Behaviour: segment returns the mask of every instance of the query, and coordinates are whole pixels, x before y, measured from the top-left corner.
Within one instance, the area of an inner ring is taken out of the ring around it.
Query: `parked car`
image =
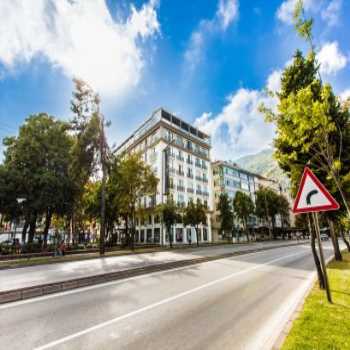
[[[325,233],[321,233],[320,237],[322,241],[323,240],[325,241],[329,240],[329,236]]]

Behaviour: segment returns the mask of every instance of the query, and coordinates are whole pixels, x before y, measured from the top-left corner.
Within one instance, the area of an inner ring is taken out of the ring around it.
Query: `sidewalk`
[[[0,294],[5,292],[23,290],[27,288],[34,288],[39,289],[29,293],[29,297],[39,295],[47,294],[63,290],[81,287],[83,285],[89,285],[119,278],[121,274],[127,272],[137,270],[140,275],[140,268],[143,274],[149,272],[149,268],[161,269],[162,265],[184,262],[193,263],[200,262],[205,258],[220,257],[224,255],[230,255],[259,250],[270,249],[276,247],[293,245],[297,244],[295,240],[286,242],[278,241],[273,242],[244,244],[238,245],[226,245],[186,249],[120,256],[106,257],[79,261],[24,267],[16,269],[0,270]],[[40,287],[45,286],[49,287],[54,284],[55,288],[48,288],[47,292],[35,287]],[[25,298],[22,292],[20,296],[16,295],[12,300],[16,300]],[[66,286],[58,286],[66,282]],[[89,278],[93,280],[89,284]],[[4,301],[0,296],[0,302]],[[99,279],[95,277],[104,277]]]

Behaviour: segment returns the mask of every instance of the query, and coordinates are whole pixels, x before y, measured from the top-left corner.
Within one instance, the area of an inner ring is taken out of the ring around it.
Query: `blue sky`
[[[46,112],[63,119],[70,118],[69,102],[72,89],[72,76],[81,77],[90,83],[101,95],[103,113],[113,123],[108,131],[108,142],[118,144],[126,137],[157,107],[163,106],[212,135],[213,158],[234,159],[242,155],[254,153],[271,145],[274,131],[273,126],[265,124],[256,107],[262,102],[274,106],[275,100],[265,96],[263,90],[265,86],[277,92],[281,69],[288,63],[297,48],[306,49],[305,44],[296,36],[290,23],[291,12],[295,0],[146,0],[55,0],[37,0],[30,3],[25,0],[2,0],[0,5],[0,137],[17,133],[18,127],[30,113]],[[323,79],[332,83],[336,92],[344,97],[350,94],[350,51],[349,30],[350,0],[304,0],[306,14],[315,18],[314,33]]]

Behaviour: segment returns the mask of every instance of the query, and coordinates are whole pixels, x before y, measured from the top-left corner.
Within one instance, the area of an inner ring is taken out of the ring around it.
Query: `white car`
[[[325,233],[321,233],[320,237],[322,239],[320,240],[325,240],[325,241],[329,239],[329,236]]]

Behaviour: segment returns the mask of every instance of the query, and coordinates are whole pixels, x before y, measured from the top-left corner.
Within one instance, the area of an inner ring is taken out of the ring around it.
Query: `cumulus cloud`
[[[210,113],[205,113],[200,117],[195,120],[195,126],[212,136],[213,157],[217,159],[234,159],[240,156],[257,152],[271,145],[274,133],[274,126],[265,122],[263,117],[259,111],[259,105],[262,103],[269,107],[274,108],[276,104],[275,99],[265,95],[264,93],[260,91],[241,88],[233,94],[227,98],[227,102],[219,114],[213,115]]]
[[[225,32],[232,23],[238,18],[239,12],[239,5],[238,0],[219,0],[215,16],[211,19],[204,19],[200,21],[197,28],[192,32],[184,56],[185,66],[187,72],[192,72],[199,63],[201,62],[207,38],[218,32]]]
[[[317,59],[320,64],[320,72],[327,75],[331,75],[336,73],[345,67],[347,63],[347,59],[345,55],[341,52],[338,46],[338,42],[326,42],[321,48],[317,55]]]
[[[342,101],[344,101],[348,99],[349,97],[350,99],[350,89],[347,89],[343,91],[340,95],[341,102]]]
[[[84,79],[102,95],[121,96],[138,83],[141,76],[144,63],[144,54],[141,42],[159,32],[159,24],[156,11],[156,2],[152,0],[145,4],[138,10],[132,5],[130,15],[125,21],[113,19],[104,0],[38,0],[34,1],[20,0],[0,1],[0,12],[1,16],[0,27],[1,36],[0,41],[0,62],[9,70],[15,70],[18,65],[31,62],[35,58],[39,56],[44,57],[52,66],[61,70],[69,78],[76,77]]]
[[[293,22],[293,15],[295,7],[297,0],[286,0],[282,2],[282,3],[277,10],[277,11],[276,15],[279,20],[287,24],[292,24]],[[303,3],[304,9],[307,11],[311,9],[315,6],[316,2],[316,0],[304,0]]]
[[[274,70],[268,77],[267,82],[267,86],[266,86],[268,90],[273,92],[275,93],[280,91],[281,87],[281,82],[282,70]]]
[[[342,0],[332,0],[328,5],[321,13],[321,15],[322,19],[326,21],[329,26],[335,26],[339,22],[339,18],[342,5]]]

